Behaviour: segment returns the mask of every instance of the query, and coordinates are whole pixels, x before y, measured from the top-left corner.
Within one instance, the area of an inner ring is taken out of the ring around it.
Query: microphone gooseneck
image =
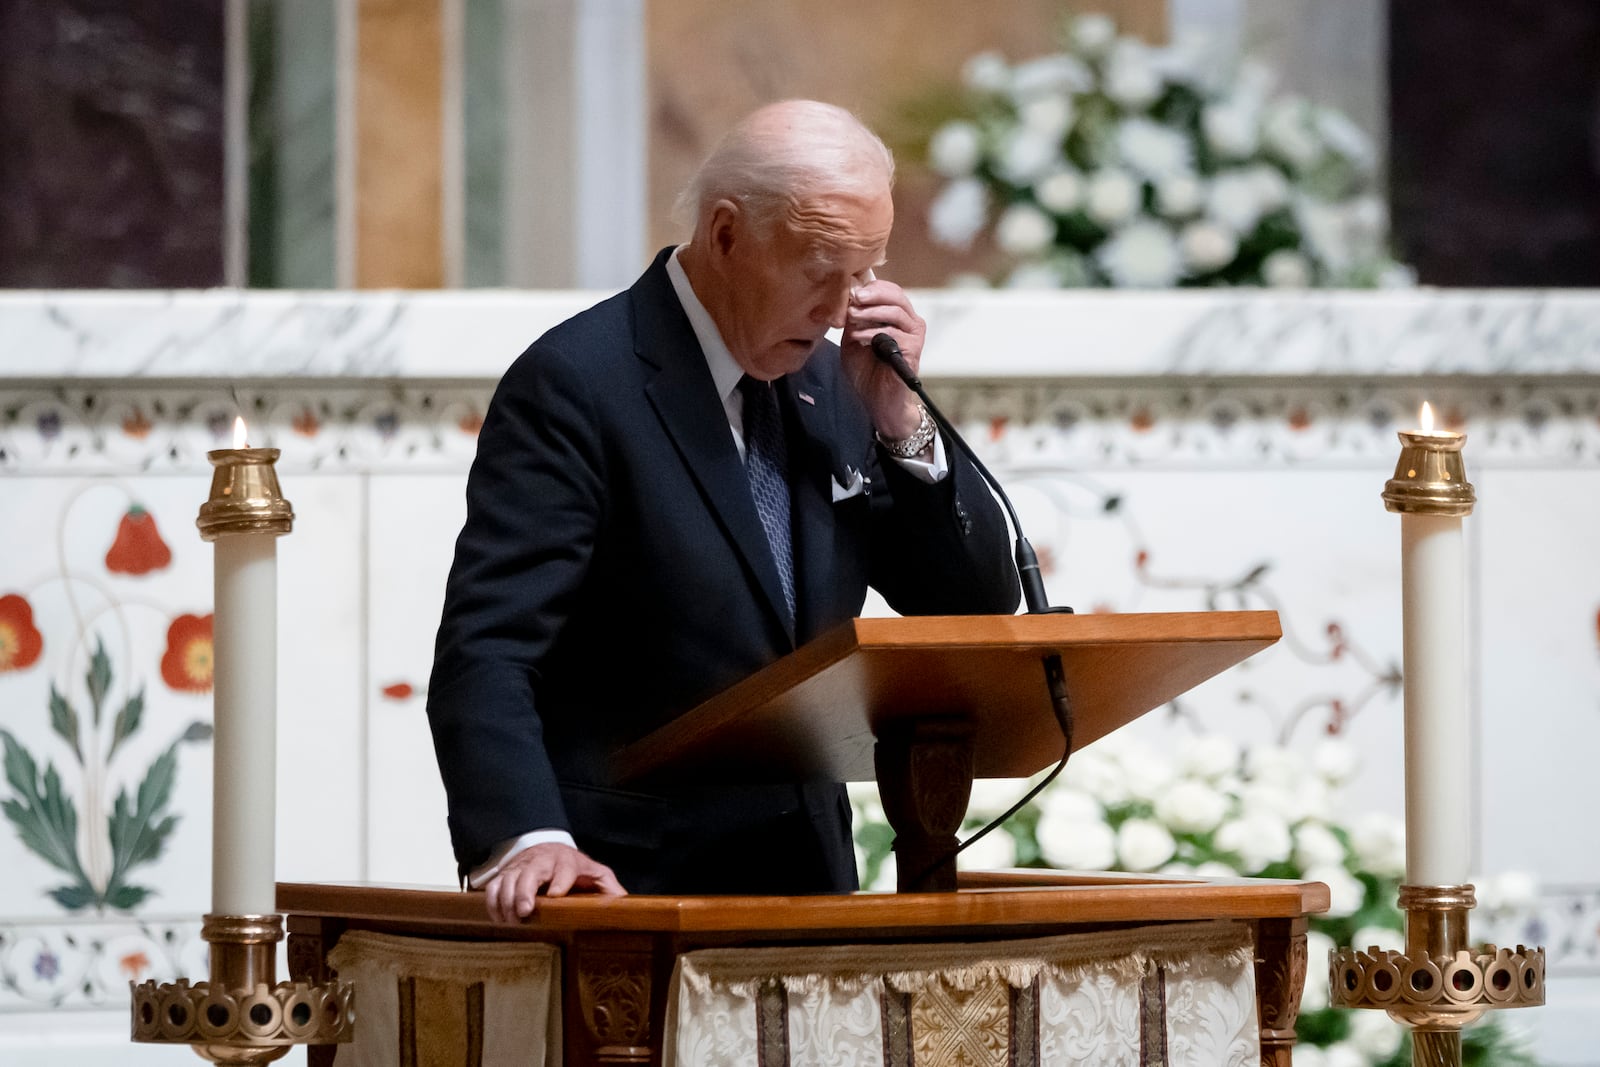
[[[1057,613],[1071,613],[1071,607],[1051,607],[1044,586],[1036,552],[1026,538],[1012,503],[1001,485],[927,394],[920,379],[910,368],[893,337],[886,333],[878,333],[872,338],[871,347],[876,357],[894,370],[898,377],[917,395],[935,422],[968,459],[994,492],[1004,508],[1015,536],[1014,558],[1028,614]]]
[[[894,370],[897,375],[919,398],[934,421],[953,444],[961,450],[1001,502],[1015,536],[1015,562],[1028,614],[1072,613],[1072,607],[1050,607],[1036,553],[1026,538],[1012,503],[999,482],[927,394],[919,378],[911,369],[893,336],[880,332],[871,339],[871,348],[876,357]],[[959,843],[955,853],[963,851],[1002,825],[1040,794],[1064,770],[1073,749],[1074,718],[1060,653],[1051,652],[1041,658],[1052,709],[1064,742],[1063,754],[1056,766],[1007,810]]]

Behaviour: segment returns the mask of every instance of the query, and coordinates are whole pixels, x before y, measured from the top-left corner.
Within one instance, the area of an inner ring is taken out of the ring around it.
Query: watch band
[[[930,445],[936,436],[937,428],[925,405],[919,403],[920,420],[918,425],[911,435],[901,440],[893,441],[886,438],[880,433],[876,434],[879,443],[894,457],[900,459],[914,459]]]

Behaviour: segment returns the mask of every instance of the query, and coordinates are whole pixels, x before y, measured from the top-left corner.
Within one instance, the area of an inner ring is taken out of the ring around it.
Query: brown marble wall
[[[1468,286],[1600,286],[1600,5],[1593,0],[1390,0],[1390,155],[1394,234],[1401,258],[1417,266],[1423,283]]]
[[[214,0],[163,0],[138,4],[117,0],[0,0],[0,287],[155,287],[216,285],[223,279],[223,4]]]
[[[865,5],[856,0],[672,0],[647,4],[650,104],[651,108],[649,202],[652,249],[680,240],[687,234],[670,216],[674,200],[718,137],[741,116],[763,103],[793,97],[817,98],[850,108],[896,147],[915,101],[959,85],[959,72],[968,57],[990,48],[1018,61],[1058,49],[1065,17],[1071,11],[1101,10],[1113,14],[1125,28],[1153,40],[1166,37],[1167,0],[1007,0],[980,4],[969,0],[885,0]],[[929,241],[923,219],[938,184],[902,148],[896,192],[897,221],[885,275],[908,285],[939,285],[955,271],[972,265]]]

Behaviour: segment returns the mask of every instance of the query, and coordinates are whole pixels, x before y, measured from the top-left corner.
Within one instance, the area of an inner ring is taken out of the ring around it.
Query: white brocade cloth
[[[705,950],[679,957],[670,989],[663,1039],[663,1067],[770,1067],[778,1063],[848,1067],[901,1067],[929,1063],[987,1066],[1092,1064],[1102,1067],[1254,1067],[1260,1056],[1250,927],[1244,923],[1212,922],[1161,926],[1021,941],[982,943]]]
[[[352,1043],[338,1046],[336,1067],[391,1067],[403,1063],[480,1063],[521,1067],[557,1067],[562,1062],[560,950],[545,944],[438,941],[358,931],[344,934],[327,958],[342,979],[354,982],[358,1018]]]

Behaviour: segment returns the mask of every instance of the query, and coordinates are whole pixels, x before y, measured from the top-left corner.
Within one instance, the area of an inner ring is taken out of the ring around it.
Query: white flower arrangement
[[[986,233],[1002,257],[997,284],[1017,288],[1104,286],[1139,288],[1233,285],[1285,288],[1404,286],[1416,279],[1387,252],[1387,216],[1374,179],[1376,154],[1367,135],[1344,115],[1294,96],[1271,97],[1272,76],[1250,63],[1229,74],[1187,42],[1159,49],[1122,35],[1104,15],[1084,15],[1068,21],[1065,50],[1012,65],[996,52],[972,56],[962,71],[967,104],[932,131],[927,143],[929,164],[946,182],[930,204],[929,229],[936,243],[965,251]]]
[[[1404,825],[1397,817],[1369,812],[1348,818],[1340,791],[1354,779],[1360,761],[1353,747],[1337,737],[1323,739],[1307,753],[1268,744],[1243,747],[1218,734],[1189,738],[1171,758],[1114,734],[1075,754],[1062,775],[1007,823],[958,856],[958,867],[989,870],[1016,866],[1085,871],[1114,870],[1200,877],[1260,876],[1321,881],[1330,887],[1331,907],[1310,921],[1308,972],[1299,1016],[1296,1062],[1372,1067],[1401,1067],[1411,1062],[1401,1027],[1381,1013],[1330,1009],[1325,962],[1336,946],[1403,948],[1403,921],[1395,903],[1405,864]],[[851,785],[863,886],[892,890],[896,878],[891,836],[874,785]],[[1527,874],[1514,872],[1476,880],[1484,926],[1510,925],[1534,903],[1538,887]],[[1526,1065],[1533,1063],[1492,1020],[1466,1032],[1463,1051],[1468,1064]],[[975,782],[965,824],[967,835],[1008,809],[1030,785],[1020,778]]]

